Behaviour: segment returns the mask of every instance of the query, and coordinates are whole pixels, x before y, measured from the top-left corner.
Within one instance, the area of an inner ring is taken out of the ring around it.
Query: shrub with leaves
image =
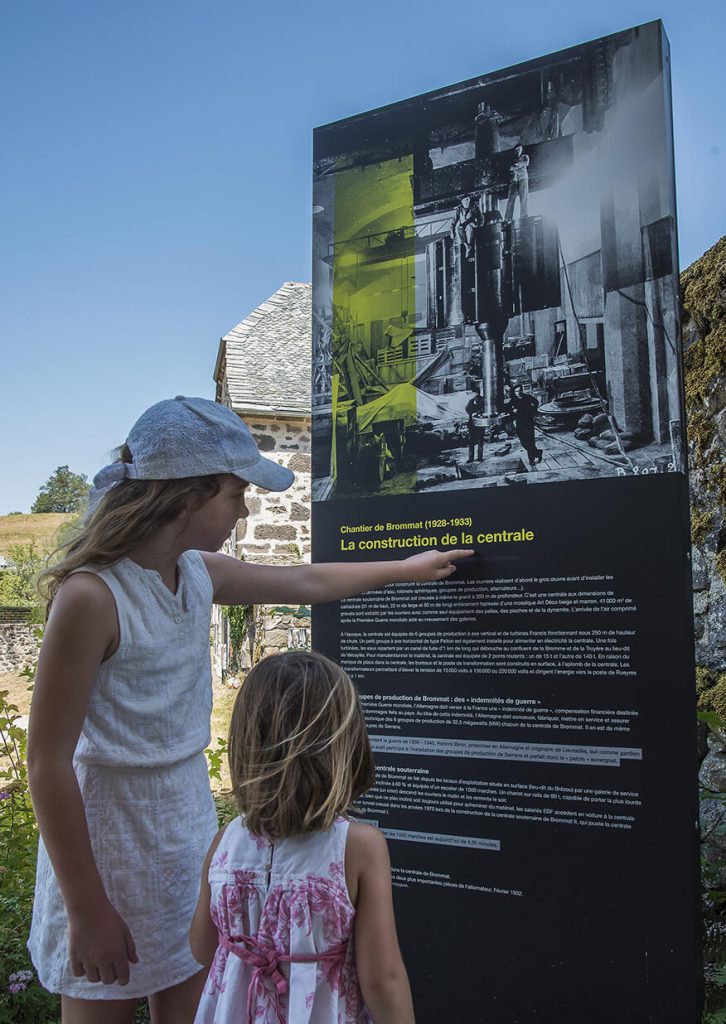
[[[243,649],[246,643],[250,648],[250,656],[252,656],[251,648],[254,641],[254,606],[250,605],[223,606],[223,612],[227,621],[230,649],[230,654],[228,670],[230,674],[235,675],[243,669]]]
[[[41,622],[40,600],[35,584],[36,578],[45,565],[45,555],[36,546],[32,540],[30,543],[11,546],[8,550],[8,555],[13,567],[0,573],[0,605],[34,608],[36,621]]]
[[[26,733],[19,723],[20,713],[17,706],[9,702],[7,691],[1,691],[0,697],[0,1021],[16,1024],[56,1024],[60,1019],[60,1003],[58,998],[40,987],[26,947],[31,921],[38,837],[38,832],[27,783],[26,750]]]

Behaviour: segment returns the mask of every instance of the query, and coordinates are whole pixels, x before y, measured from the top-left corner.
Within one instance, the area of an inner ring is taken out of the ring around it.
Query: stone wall
[[[699,709],[717,716],[710,729],[700,725],[703,760],[700,768],[702,849],[708,871],[704,876],[708,886],[724,889],[726,880],[726,730],[715,722],[726,721],[726,464],[724,456],[726,448],[726,236],[683,273],[681,280],[684,311],[685,389],[688,425],[691,507],[696,677]]]
[[[700,707],[704,710],[713,711],[726,721],[726,322],[726,239],[725,235],[716,245],[684,272],[681,278],[684,310],[685,390],[688,419],[695,635]]]
[[[290,468],[295,474],[295,482],[286,492],[272,492],[253,486],[249,488],[247,500],[249,515],[247,519],[240,520],[225,550],[248,562],[276,565],[295,565],[310,561],[311,444],[309,418],[281,418],[244,416],[245,420],[263,454]],[[310,615],[297,615],[292,612],[282,611],[280,606],[262,606],[255,617],[253,638],[243,652],[242,674],[250,666],[252,648],[256,659],[297,646],[309,646]],[[213,616],[213,659],[217,674],[227,676],[229,667],[229,637],[223,615],[215,609]]]
[[[249,517],[238,522],[235,541],[238,554],[248,561],[277,564],[293,564],[310,561],[310,491],[311,485],[310,418],[290,420],[244,417],[262,453],[293,470],[295,474],[295,482],[286,492],[271,492],[255,487],[250,488],[248,501]]]
[[[5,605],[0,607],[0,624],[13,623],[21,623],[25,624],[30,623],[36,613],[35,609],[23,606],[9,606]]]
[[[40,640],[38,636],[38,625],[11,623],[0,623],[0,673],[20,672],[24,668],[30,665],[37,659],[40,647]]]

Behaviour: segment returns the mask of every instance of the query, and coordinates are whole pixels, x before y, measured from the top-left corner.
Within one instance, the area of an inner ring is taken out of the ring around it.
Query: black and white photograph
[[[314,500],[684,471],[676,235],[668,44],[660,23],[652,23],[317,129],[314,136],[313,257],[313,494]]]

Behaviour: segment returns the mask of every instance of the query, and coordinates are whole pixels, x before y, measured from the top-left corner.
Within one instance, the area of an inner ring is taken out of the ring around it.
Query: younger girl
[[[290,653],[268,657],[252,669],[238,694],[232,716],[229,739],[230,774],[241,815],[217,834],[208,851],[190,937],[195,957],[211,967],[195,1024],[234,1021],[246,1024],[357,1024],[374,1020],[375,1024],[414,1024],[411,993],[398,946],[392,906],[390,865],[384,836],[374,827],[347,819],[351,804],[372,785],[375,772],[357,692],[344,670],[319,654]]]
[[[95,476],[87,527],[68,547],[65,557],[44,575],[51,606],[40,658],[29,725],[28,758],[30,787],[41,832],[34,912],[29,948],[43,986],[62,995],[63,1024],[131,1024],[138,998],[148,995],[153,1024],[191,1024],[204,978],[189,948],[188,931],[197,896],[200,866],[217,826],[204,755],[210,740],[211,684],[209,630],[212,603],[323,603],[395,581],[443,579],[455,570],[451,560],[465,552],[429,552],[396,562],[265,567],[214,554],[246,511],[244,496],[248,483],[283,491],[293,480],[291,471],[261,456],[248,429],[232,411],[205,399],[177,397],[149,408],[133,427],[118,460]]]

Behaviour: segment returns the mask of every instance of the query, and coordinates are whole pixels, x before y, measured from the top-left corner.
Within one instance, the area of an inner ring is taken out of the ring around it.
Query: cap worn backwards
[[[131,429],[126,442],[133,460],[130,464],[116,463],[101,470],[94,479],[94,487],[90,495],[89,512],[107,491],[125,478],[147,480],[167,480],[219,474],[231,474],[268,490],[283,491],[294,481],[293,471],[261,455],[248,427],[231,409],[207,399],[178,396],[157,403],[144,412]]]

